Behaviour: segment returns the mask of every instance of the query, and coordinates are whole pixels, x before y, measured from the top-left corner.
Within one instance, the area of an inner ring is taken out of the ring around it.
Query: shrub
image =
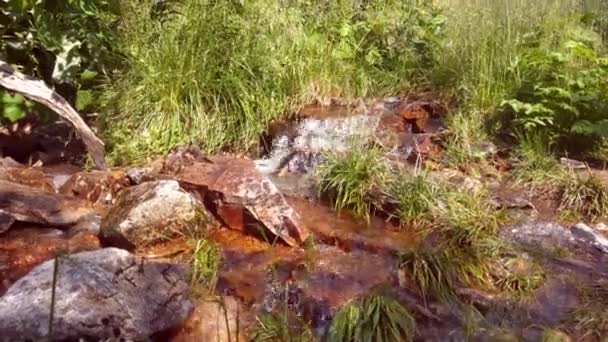
[[[0,33],[3,37],[0,41],[0,59],[16,67],[25,74],[43,80],[50,85],[56,87],[59,92],[75,105],[77,110],[88,110],[97,100],[94,89],[111,73],[112,67],[119,62],[115,54],[115,27],[119,17],[117,2],[112,0],[97,1],[87,0],[59,0],[55,1],[3,1],[0,5]],[[10,92],[0,91],[1,98],[0,107],[2,111],[0,118],[10,121],[16,121],[34,109],[41,113],[46,113],[42,107],[36,107],[18,95],[12,96]]]
[[[502,103],[515,114],[513,123],[527,130],[537,130],[542,129],[549,138],[556,141],[571,150],[574,148],[589,149],[608,135],[608,92],[608,59],[599,56],[594,48],[592,37],[584,40],[566,42],[563,48],[558,50],[549,50],[542,48],[532,50],[525,55],[524,60],[529,71],[525,81],[519,89],[515,98]],[[580,144],[573,144],[577,142],[585,142]]]

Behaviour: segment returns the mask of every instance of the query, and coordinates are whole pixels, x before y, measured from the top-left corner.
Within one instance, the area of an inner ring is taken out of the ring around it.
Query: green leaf
[[[7,119],[11,122],[15,122],[25,116],[25,112],[22,108],[21,106],[14,104],[8,104],[10,105],[5,105],[3,108],[3,117]]]
[[[25,103],[25,99],[22,95],[18,94],[10,95],[12,94],[4,92],[2,96],[1,102],[5,104],[7,104],[20,105]]]
[[[82,81],[89,81],[94,79],[98,74],[96,71],[91,71],[93,70],[86,69],[81,73],[80,77]]]
[[[89,90],[79,90],[76,95],[76,99],[75,104],[77,110],[80,111],[84,110],[88,107],[93,103],[94,99],[92,92]]]

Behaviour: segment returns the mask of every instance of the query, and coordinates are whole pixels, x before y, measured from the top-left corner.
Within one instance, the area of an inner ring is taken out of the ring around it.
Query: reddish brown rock
[[[60,193],[69,195],[86,200],[92,203],[111,204],[119,191],[130,185],[129,181],[124,171],[120,170],[115,170],[111,171],[103,171],[81,172],[72,175],[64,185],[59,190]]]
[[[165,339],[174,342],[205,341],[221,342],[248,341],[244,333],[243,324],[244,313],[242,308],[240,308],[238,302],[232,297],[225,297],[214,299],[207,299],[195,304],[195,308],[189,318],[172,337]]]
[[[0,213],[4,217],[10,216],[15,221],[35,223],[51,226],[68,226],[76,223],[93,214],[93,211],[88,204],[80,200],[63,195],[39,190],[34,188],[2,180],[0,180]],[[1,225],[0,232],[9,228],[9,226]],[[2,222],[8,222],[11,220],[2,220]]]
[[[42,170],[36,168],[22,167],[8,167],[0,166],[0,179],[16,183],[49,192],[54,192],[55,189],[49,176],[45,174]]]
[[[275,185],[267,178],[257,171],[253,162],[249,160],[229,157],[210,157],[205,161],[198,158],[182,159],[171,157],[173,160],[165,166],[165,171],[173,173],[170,177],[179,181],[184,188],[201,196],[208,208],[222,220],[224,224],[233,229],[244,230],[263,235],[259,229],[260,225],[289,245],[294,246],[304,241],[308,235],[308,231],[302,223],[298,214],[291,208]]]
[[[15,229],[0,237],[0,296],[13,283],[29,272],[33,268],[41,263],[58,255],[62,255],[80,252],[81,251],[94,250],[99,248],[99,241],[97,237],[90,233],[78,233],[70,237],[55,229],[45,229],[29,226],[31,227],[22,227]]]

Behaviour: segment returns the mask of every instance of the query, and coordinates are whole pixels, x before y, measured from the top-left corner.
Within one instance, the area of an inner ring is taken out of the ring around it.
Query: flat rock
[[[188,285],[184,282],[185,270],[179,266],[163,263],[149,262],[136,257],[126,251],[114,248],[108,248],[90,252],[84,252],[61,258],[58,266],[54,305],[53,336],[48,336],[54,261],[50,260],[36,267],[26,276],[16,282],[0,300],[0,341],[76,340],[85,337],[97,340],[142,340],[156,332],[170,328],[186,320],[193,307],[188,298]]]
[[[74,224],[87,217],[94,214],[92,208],[85,202],[68,196],[45,191],[30,187],[6,181],[0,179],[0,214],[3,218],[0,222],[0,232],[7,230],[12,222],[10,221],[18,221],[42,224],[49,226],[68,226]],[[12,219],[8,219],[9,215]]]
[[[289,245],[294,246],[304,241],[308,235],[308,231],[302,223],[298,214],[286,201],[284,197],[274,184],[266,177],[256,170],[255,164],[251,160],[229,157],[209,157],[207,161],[194,160],[186,162],[180,161],[180,168],[171,167],[164,169],[174,171],[171,177],[177,180],[186,189],[199,195],[203,199],[209,210],[222,220],[225,225],[233,229],[244,230],[253,228],[255,234],[264,235],[264,231],[256,230],[255,225],[260,226],[281,239]]]
[[[196,199],[181,188],[177,182],[172,180],[163,180],[161,181],[147,182],[124,190],[118,196],[115,203],[102,220],[100,235],[102,239],[111,245],[119,246],[131,249],[145,246],[151,243],[170,238],[180,234],[193,225],[201,223],[195,220],[204,218],[202,207]]]

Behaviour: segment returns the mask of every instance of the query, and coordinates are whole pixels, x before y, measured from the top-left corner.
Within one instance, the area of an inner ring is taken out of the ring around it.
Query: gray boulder
[[[55,264],[52,259],[36,267],[27,275],[16,282],[0,300],[0,341],[48,340],[73,340],[84,337],[99,339],[144,339],[156,332],[167,329],[185,320],[193,308],[188,296],[188,286],[183,280],[185,272],[183,268],[165,263],[147,262],[123,250],[111,248],[85,252],[59,258],[56,284],[52,336],[48,336],[53,277]]]
[[[201,212],[202,207],[197,200],[188,193],[181,189],[178,183],[172,180],[160,180],[162,181],[147,182],[127,189],[120,193],[115,203],[101,222],[100,237],[108,243],[112,245],[131,249],[149,244],[159,240],[170,238],[195,220]]]

